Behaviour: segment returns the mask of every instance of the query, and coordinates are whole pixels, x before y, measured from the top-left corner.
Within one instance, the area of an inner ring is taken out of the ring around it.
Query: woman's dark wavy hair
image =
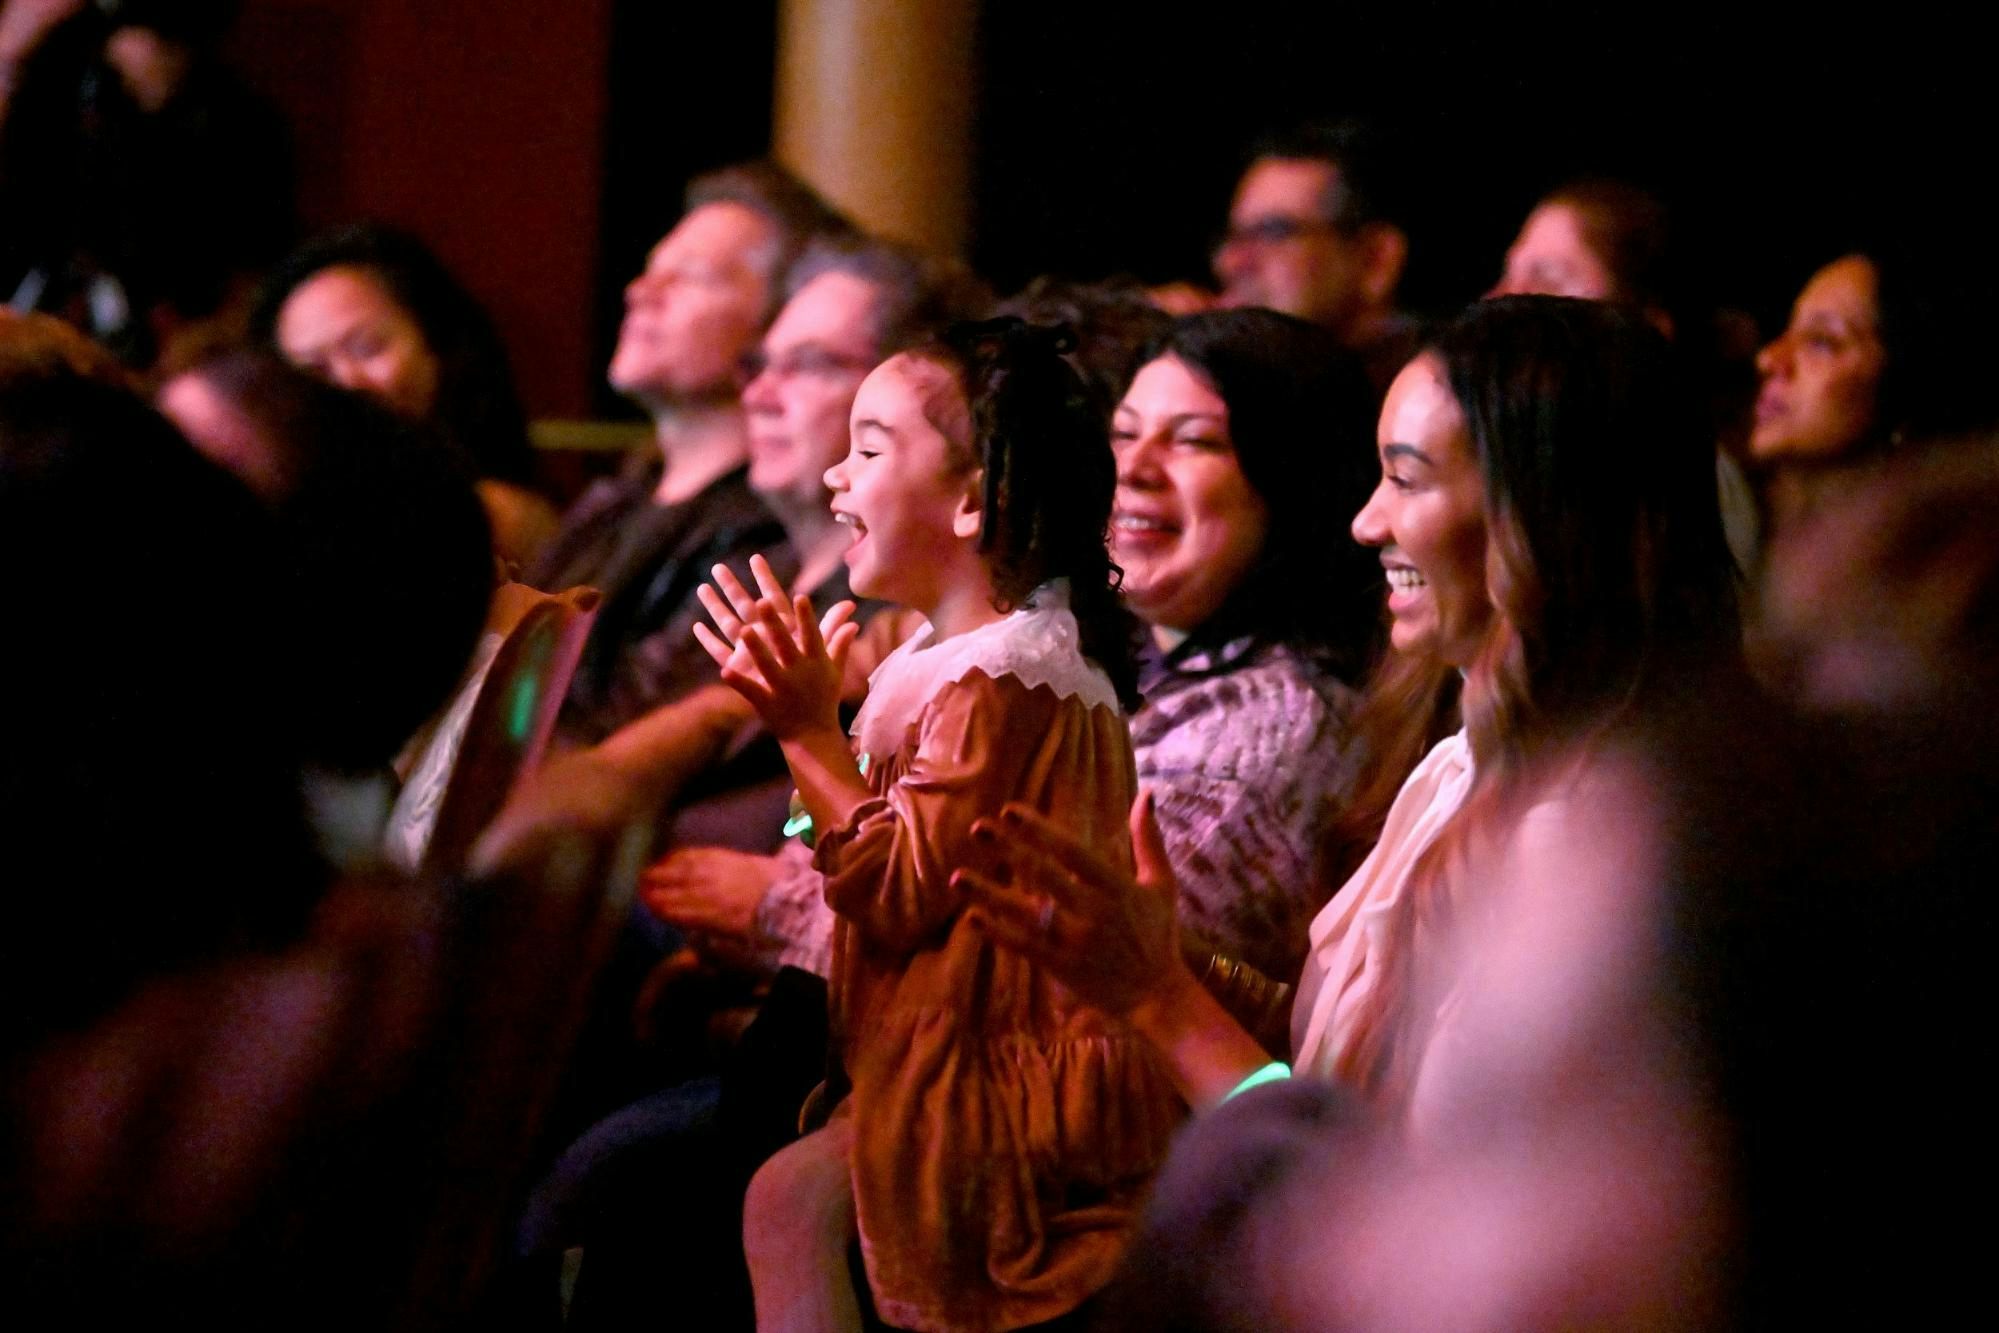
[[[310,239],[277,265],[261,287],[252,315],[252,335],[274,345],[279,313],[294,289],[325,269],[350,266],[368,271],[416,322],[440,368],[431,423],[476,477],[532,485],[534,462],[526,422],[504,345],[487,311],[414,234],[381,224],[363,223],[341,227]]]
[[[1442,329],[1429,345],[1466,420],[1484,492],[1486,588],[1494,609],[1490,627],[1464,679],[1461,708],[1477,766],[1473,792],[1412,870],[1411,888],[1397,908],[1440,930],[1456,910],[1449,870],[1503,839],[1552,766],[1655,720],[1711,682],[1740,676],[1735,570],[1721,533],[1712,439],[1666,339],[1635,310],[1571,298],[1524,296],[1480,301]],[[1340,1062],[1341,1078],[1384,1095],[1406,1095],[1415,1072],[1408,1059],[1423,1043],[1397,1039],[1422,1025],[1409,950],[1400,950],[1382,972]]]
[[[1376,480],[1374,433],[1377,399],[1359,360],[1319,327],[1264,308],[1204,312],[1178,319],[1143,347],[1138,368],[1168,355],[1182,362],[1219,395],[1227,406],[1229,435],[1244,478],[1265,506],[1268,522],[1262,551],[1214,619],[1226,634],[1252,633],[1306,650],[1350,682],[1360,680],[1379,645],[1381,573],[1377,557],[1350,538],[1347,525],[1365,504]]]
[[[1116,475],[1104,422],[1083,379],[1065,357],[1075,344],[1069,330],[1007,318],[949,326],[936,340],[909,353],[949,369],[961,385],[970,416],[973,462],[983,470],[983,519],[978,548],[988,563],[1001,611],[1017,608],[1040,584],[1059,577],[1069,580],[1071,605],[1080,629],[1082,651],[1108,675],[1127,711],[1138,706],[1136,653],[1139,626],[1118,597],[1122,573],[1110,559],[1106,545]]]
[[[1465,720],[1481,764],[1511,765],[1549,742],[1587,737],[1671,687],[1681,667],[1727,661],[1739,652],[1736,575],[1719,524],[1712,438],[1665,339],[1635,311],[1595,302],[1531,295],[1481,301],[1446,326],[1430,343],[1467,422],[1483,480],[1488,534],[1487,583],[1497,614],[1466,680]]]

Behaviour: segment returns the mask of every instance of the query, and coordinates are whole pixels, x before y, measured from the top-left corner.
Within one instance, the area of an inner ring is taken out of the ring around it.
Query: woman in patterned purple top
[[[1247,309],[1203,313],[1177,320],[1145,348],[1111,425],[1119,476],[1110,538],[1128,606],[1150,627],[1142,706],[1130,724],[1141,780],[1150,788],[1181,889],[1181,922],[1216,950],[1280,979],[1296,975],[1308,927],[1331,882],[1320,863],[1327,831],[1355,774],[1350,729],[1354,690],[1372,654],[1378,623],[1380,568],[1339,526],[1371,489],[1374,396],[1359,364],[1315,327],[1271,311]]]

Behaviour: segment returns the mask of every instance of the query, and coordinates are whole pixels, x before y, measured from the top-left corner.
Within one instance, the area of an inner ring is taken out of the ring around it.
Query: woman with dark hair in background
[[[1749,449],[1755,461],[1768,467],[1799,470],[1875,457],[1904,445],[1988,427],[1998,400],[1984,375],[1995,347],[1989,319],[1996,286],[1990,264],[1979,252],[1938,241],[1919,250],[1909,245],[1876,243],[1849,251],[1813,273],[1794,303],[1787,328],[1758,353],[1762,382]]]
[[[1990,387],[1990,368],[1999,352],[1990,314],[1999,289],[1982,241],[1962,246],[1931,236],[1922,247],[1877,242],[1844,254],[1813,273],[1795,301],[1787,328],[1757,354],[1761,382],[1748,449],[1762,485],[1766,522],[1777,536],[1812,513],[1826,487],[1840,488],[1856,466],[1881,463],[1932,440],[1991,428],[1999,398]]]
[[[282,261],[267,279],[253,315],[253,332],[296,364],[349,390],[370,394],[405,417],[434,427],[474,478],[494,531],[496,555],[523,568],[558,524],[554,508],[533,490],[533,451],[503,344],[487,312],[422,242],[408,232],[362,223],[317,236]]]

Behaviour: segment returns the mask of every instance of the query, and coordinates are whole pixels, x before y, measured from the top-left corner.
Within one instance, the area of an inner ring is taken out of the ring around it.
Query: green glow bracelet
[[[794,789],[790,799],[789,816],[782,827],[784,837],[798,837],[808,849],[816,846],[816,833],[811,816],[806,810],[798,792]],[[864,778],[867,774],[870,766],[870,756],[864,752],[857,756],[857,769]]]
[[[1289,1079],[1292,1075],[1292,1070],[1286,1063],[1273,1061],[1248,1075],[1223,1097],[1222,1101],[1226,1102],[1255,1087],[1272,1082]]]

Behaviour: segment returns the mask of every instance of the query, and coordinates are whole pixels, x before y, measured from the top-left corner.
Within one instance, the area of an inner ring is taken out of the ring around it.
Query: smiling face
[[[343,388],[372,395],[411,420],[426,418],[434,405],[441,368],[416,321],[367,269],[346,264],[320,270],[292,289],[279,311],[274,335],[284,356],[296,365]]]
[[[928,615],[963,583],[966,571],[977,569],[980,501],[978,469],[967,466],[964,445],[954,445],[933,421],[960,422],[969,433],[969,412],[953,373],[930,361],[901,354],[867,375],[853,401],[849,453],[824,474],[836,519],[853,529],[855,539],[845,555],[852,590],[858,595],[896,602]]]
[[[1117,487],[1112,516],[1111,553],[1124,572],[1123,593],[1130,610],[1153,626],[1180,632],[1193,632],[1220,608],[1262,551],[1268,526],[1267,509],[1242,472],[1230,437],[1227,405],[1207,382],[1178,358],[1168,355],[1147,364],[1133,380],[1114,416],[1111,438],[1117,467]]]
[[[1451,391],[1441,363],[1428,352],[1412,361],[1392,383],[1382,410],[1378,434],[1383,479],[1353,524],[1354,538],[1378,549],[1389,581],[1392,647],[1401,652],[1429,651],[1452,666],[1469,666],[1494,614],[1486,580],[1486,529],[1482,479],[1464,414]]]
[[[1488,295],[1543,294],[1607,301],[1618,296],[1616,279],[1585,239],[1580,213],[1568,204],[1556,202],[1541,205],[1532,212],[1506,256],[1502,277]]]
[[[847,273],[826,272],[806,283],[785,305],[762,342],[761,366],[743,390],[749,453],[749,485],[784,511],[808,506],[823,512],[827,499],[822,475],[847,452],[851,412],[859,386],[877,361],[873,324],[878,300],[874,286]]]
[[[1787,330],[1758,354],[1757,365],[1762,377],[1750,442],[1751,454],[1760,459],[1831,458],[1853,451],[1876,427],[1878,389],[1886,357],[1880,337],[1876,270],[1870,261],[1858,255],[1845,257],[1817,272],[1798,297]]]
[[[609,383],[617,390],[643,403],[666,403],[711,398],[736,392],[740,362],[754,344],[769,291],[769,264],[778,239],[774,226],[753,210],[733,202],[716,202],[693,209],[651,252],[644,271],[625,288],[626,312],[608,372]]]

